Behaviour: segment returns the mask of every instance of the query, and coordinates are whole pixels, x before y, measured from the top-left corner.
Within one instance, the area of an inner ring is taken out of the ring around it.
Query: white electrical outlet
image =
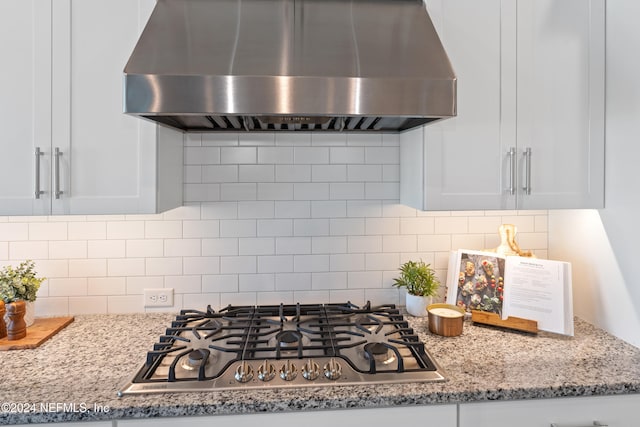
[[[156,289],[144,289],[144,307],[169,307],[173,306],[173,288],[158,288]]]

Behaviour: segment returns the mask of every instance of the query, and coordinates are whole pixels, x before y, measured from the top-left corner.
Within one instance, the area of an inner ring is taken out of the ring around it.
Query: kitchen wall
[[[636,17],[640,15],[640,3],[634,0],[618,0],[606,2],[606,63],[607,67],[606,88],[606,164],[605,209],[598,211],[561,211],[551,213],[549,221],[550,256],[570,259],[573,264],[575,313],[640,348],[640,285],[638,281],[638,269],[640,233],[637,217],[640,210],[640,198],[638,172],[640,121],[640,58],[634,53],[640,51],[640,32]]]
[[[175,306],[161,309],[171,311],[184,307],[224,306],[228,304],[254,304],[339,301],[404,303],[403,294],[391,286],[401,262],[420,259],[435,266],[440,277],[445,278],[449,250],[460,248],[480,249],[499,245],[497,227],[503,223],[517,224],[519,245],[545,258],[547,254],[547,211],[420,212],[399,204],[399,144],[397,134],[363,134],[284,133],[244,134],[190,134],[185,143],[185,206],[159,215],[39,217],[0,217],[0,264],[16,264],[25,258],[35,259],[38,272],[49,279],[43,283],[36,305],[37,315],[143,312],[143,288],[175,288]]]

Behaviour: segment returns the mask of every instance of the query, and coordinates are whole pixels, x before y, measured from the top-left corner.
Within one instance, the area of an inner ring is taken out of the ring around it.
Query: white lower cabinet
[[[236,427],[254,427],[259,425],[285,427],[320,427],[354,425],[372,426],[419,425],[439,427],[457,427],[457,408],[455,404],[447,405],[407,406],[388,408],[335,410],[319,411],[308,411],[284,413],[272,413],[237,415],[227,415],[196,417],[147,419],[143,420],[125,420],[116,422],[118,427],[152,426],[165,427],[200,427],[214,425],[232,425]]]
[[[593,427],[595,422],[611,427],[630,427],[638,425],[637,409],[640,404],[640,394],[632,395],[550,399],[461,404],[459,414],[459,427],[552,427]]]

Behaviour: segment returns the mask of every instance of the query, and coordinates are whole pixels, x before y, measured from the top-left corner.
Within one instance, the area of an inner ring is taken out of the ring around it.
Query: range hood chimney
[[[124,70],[124,112],[185,131],[401,131],[436,120],[456,116],[456,77],[422,0],[158,0],[155,8]]]

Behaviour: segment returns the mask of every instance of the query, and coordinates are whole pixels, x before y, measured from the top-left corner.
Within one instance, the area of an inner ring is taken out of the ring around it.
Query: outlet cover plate
[[[144,289],[144,307],[169,307],[173,306],[173,299],[174,288],[156,288],[154,289]]]

